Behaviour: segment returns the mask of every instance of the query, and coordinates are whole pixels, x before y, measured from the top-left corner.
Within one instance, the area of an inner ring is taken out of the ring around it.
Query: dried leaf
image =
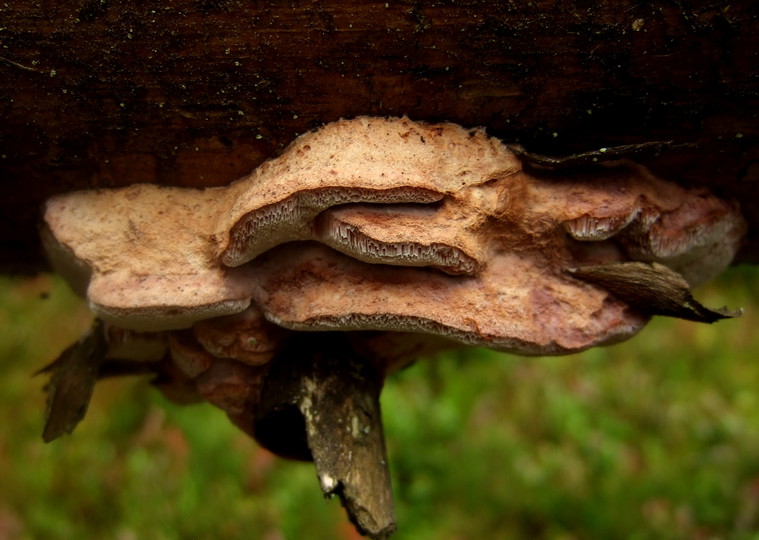
[[[625,262],[575,268],[567,271],[574,277],[606,289],[616,297],[644,313],[652,315],[662,315],[700,322],[711,323],[721,319],[740,316],[741,312],[728,310],[724,308],[714,310],[705,307],[693,298],[688,283],[681,275],[665,266],[657,263]]]
[[[522,159],[528,165],[534,169],[551,170],[564,170],[572,168],[598,164],[604,162],[632,158],[637,158],[658,154],[666,150],[694,146],[690,143],[676,144],[672,141],[651,141],[643,143],[624,145],[599,149],[565,156],[550,156],[529,152],[518,145],[509,145],[510,149]]]
[[[43,440],[49,442],[73,430],[84,417],[92,395],[99,371],[107,350],[102,322],[97,320],[85,336],[68,348],[52,363],[39,372],[50,372],[50,382],[46,385],[47,397],[47,409]]]

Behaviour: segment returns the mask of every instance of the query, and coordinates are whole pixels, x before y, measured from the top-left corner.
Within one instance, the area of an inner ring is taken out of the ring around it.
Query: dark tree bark
[[[648,164],[665,177],[690,184],[709,184],[722,195],[740,198],[752,229],[742,259],[757,260],[759,155],[759,5],[754,0],[698,2],[679,1],[637,2],[630,0],[505,2],[492,0],[356,2],[337,0],[279,2],[179,1],[164,3],[88,0],[65,2],[21,0],[0,6],[0,102],[2,122],[0,126],[0,264],[5,268],[38,268],[44,265],[37,241],[38,206],[51,194],[75,189],[146,182],[201,187],[228,183],[277,153],[299,133],[339,118],[360,115],[407,115],[416,120],[451,121],[467,126],[486,126],[491,134],[544,154],[571,154],[596,148],[653,141],[689,142],[695,145],[646,159]]]

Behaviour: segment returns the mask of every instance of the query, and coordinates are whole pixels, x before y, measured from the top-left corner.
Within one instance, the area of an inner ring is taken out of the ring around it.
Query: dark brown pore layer
[[[280,2],[178,1],[155,7],[121,0],[58,2],[20,0],[3,7],[0,67],[0,267],[6,271],[44,267],[36,229],[40,203],[52,194],[96,186],[117,186],[141,182],[191,186],[225,185],[278,153],[298,134],[339,118],[360,115],[407,115],[416,120],[455,122],[465,126],[486,126],[491,134],[544,154],[571,154],[596,148],[670,139],[699,145],[643,160],[659,175],[691,185],[709,184],[721,195],[741,199],[751,230],[742,259],[757,260],[759,169],[759,4],[751,0],[698,3],[623,0],[508,2],[480,0],[449,2],[373,2],[336,0]]]

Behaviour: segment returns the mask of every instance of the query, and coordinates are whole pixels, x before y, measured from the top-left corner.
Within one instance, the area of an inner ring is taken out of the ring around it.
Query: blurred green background
[[[659,318],[629,343],[559,358],[521,358],[477,349],[423,361],[390,379],[383,393],[383,407],[399,525],[398,540],[639,538],[759,538],[759,339],[754,331],[759,319],[759,271],[738,267],[696,294],[707,306],[745,307],[744,317],[710,326]],[[97,388],[87,416],[74,433],[45,446],[41,438],[44,412],[43,377],[31,377],[90,325],[87,310],[57,278],[42,276],[31,279],[0,279],[0,422],[0,539],[247,539],[276,540],[357,538],[336,500],[323,500],[311,465],[281,461],[258,447],[229,424],[224,414],[209,405],[179,407],[168,402],[142,378],[103,381]]]

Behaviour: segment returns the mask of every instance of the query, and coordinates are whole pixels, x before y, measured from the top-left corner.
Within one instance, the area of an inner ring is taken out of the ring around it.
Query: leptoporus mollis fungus
[[[707,309],[693,299],[689,289],[708,280],[729,266],[746,228],[736,203],[719,199],[702,188],[686,188],[656,177],[630,160],[616,159],[578,170],[544,171],[521,149],[509,147],[480,129],[469,130],[453,124],[422,125],[407,118],[360,118],[335,122],[299,137],[280,155],[229,186],[202,190],[144,185],[68,193],[47,201],[42,235],[51,263],[87,300],[97,320],[91,332],[52,363],[46,440],[71,430],[83,416],[96,378],[115,373],[154,372],[154,383],[176,401],[206,400],[223,409],[235,424],[280,455],[314,460],[323,492],[338,494],[361,532],[376,538],[387,537],[395,528],[378,401],[384,377],[417,358],[449,346],[476,345],[523,355],[558,355],[628,339],[658,313],[711,323],[732,313]]]

